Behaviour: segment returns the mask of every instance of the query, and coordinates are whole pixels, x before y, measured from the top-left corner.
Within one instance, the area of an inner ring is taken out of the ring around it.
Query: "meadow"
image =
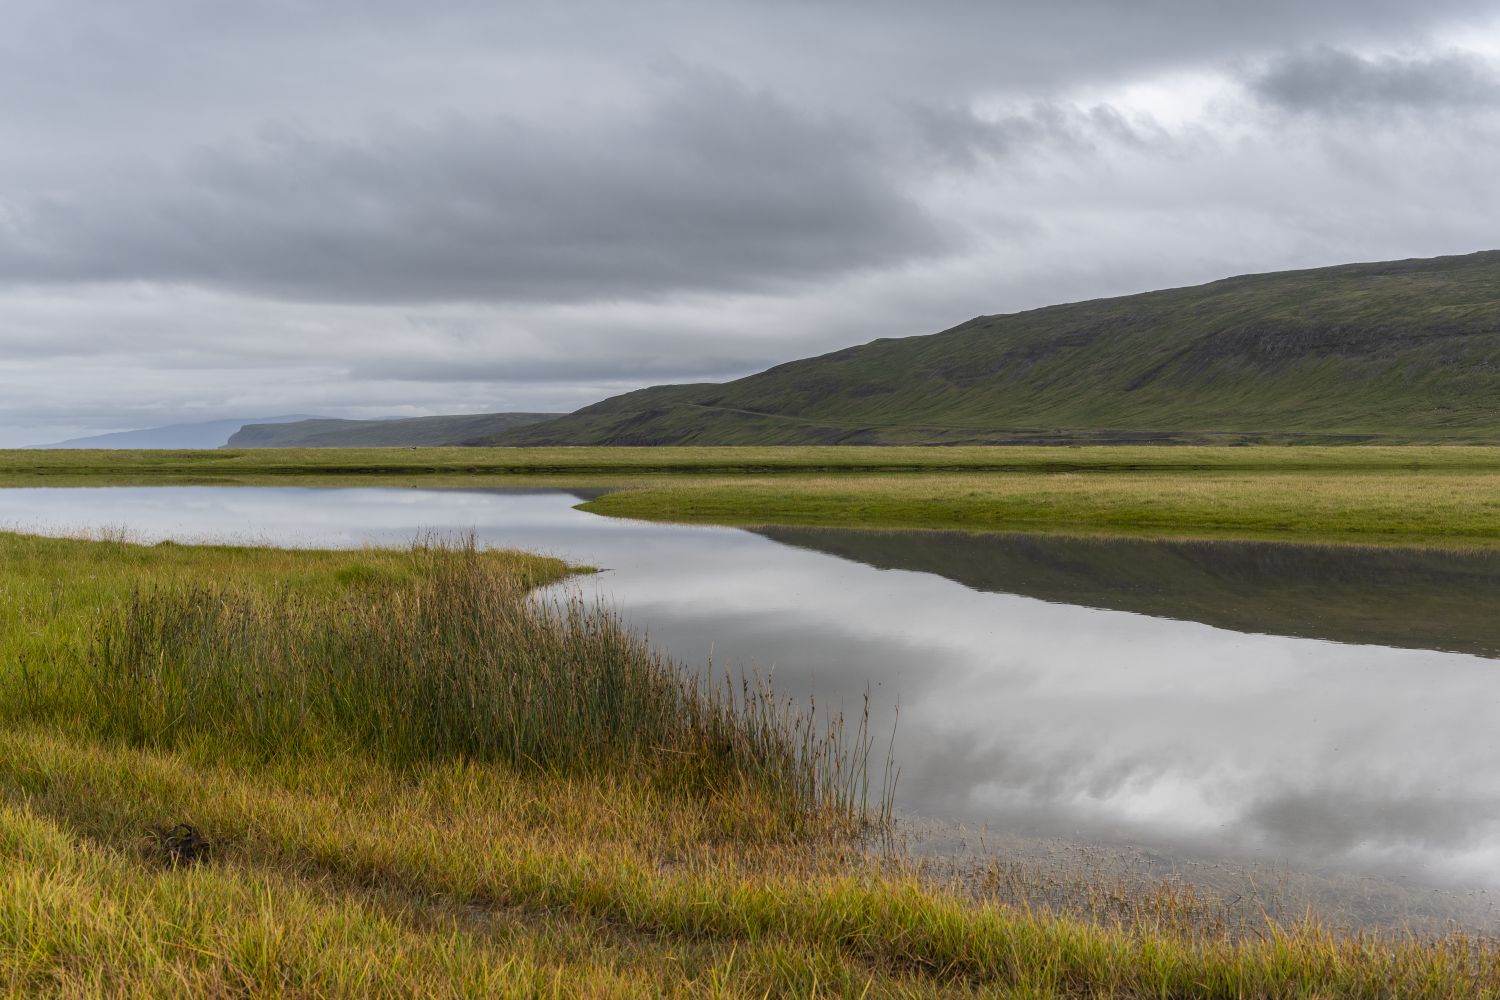
[[[1016,531],[1168,538],[1225,538],[1460,548],[1500,546],[1500,448],[1463,446],[1339,447],[1267,446],[1233,447],[885,447],[282,449],[185,452],[0,451],[0,486],[170,485],[179,484],[486,486],[545,485],[597,492],[584,508],[600,514],[646,519],[761,527],[775,525]]]
[[[1088,909],[1055,911],[1011,891],[946,881],[878,848],[887,818],[868,733],[815,716],[758,685],[710,685],[659,657],[597,608],[527,601],[531,589],[570,572],[557,560],[434,542],[405,550],[314,552],[0,535],[0,969],[6,995],[201,996],[293,995],[1407,997],[1500,996],[1500,948],[1465,935],[1351,934],[1315,924],[1230,926],[1178,886],[1125,898],[1103,885]]]

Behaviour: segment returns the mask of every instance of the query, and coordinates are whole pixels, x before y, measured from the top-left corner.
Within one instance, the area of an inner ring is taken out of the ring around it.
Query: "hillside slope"
[[[1462,256],[1365,264],[1237,277],[1202,285],[977,318],[940,333],[871,343],[787,364],[726,384],[661,386],[614,397],[557,420],[497,434],[484,444],[874,444],[1108,441],[1371,440],[1500,440],[1500,250]]]
[[[525,425],[557,418],[557,413],[521,413],[517,412],[439,416],[382,420],[311,419],[279,424],[247,424],[229,438],[227,447],[242,448],[374,447],[433,446],[469,444]]]

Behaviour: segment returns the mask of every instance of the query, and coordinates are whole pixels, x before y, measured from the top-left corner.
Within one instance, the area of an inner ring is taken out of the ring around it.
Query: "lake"
[[[1245,543],[1183,543],[801,529],[746,530],[609,520],[573,509],[580,496],[559,491],[171,487],[0,490],[0,528],[57,534],[124,530],[140,540],[221,541],[316,547],[401,544],[426,531],[475,534],[485,544],[541,551],[607,570],[566,584],[598,596],[677,659],[703,670],[772,673],[778,689],[857,712],[867,688],[882,746],[897,704],[898,805],[904,812],[985,824],[1013,835],[1129,845],[1185,856],[1236,858],[1461,886],[1500,884],[1500,577],[1500,555],[1317,548]]]

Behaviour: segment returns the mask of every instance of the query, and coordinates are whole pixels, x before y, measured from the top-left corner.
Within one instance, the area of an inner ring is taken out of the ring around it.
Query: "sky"
[[[295,413],[358,417],[573,408],[647,384],[732,379],[782,362],[884,337],[935,332],[980,315],[1204,281],[1239,273],[1500,248],[1500,3],[1462,0],[1079,0],[901,3],[884,0],[636,0],[632,3],[360,0],[0,0],[0,448],[176,422]]]

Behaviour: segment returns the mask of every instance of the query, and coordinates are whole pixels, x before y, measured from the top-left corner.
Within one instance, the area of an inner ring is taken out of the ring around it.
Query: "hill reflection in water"
[[[1500,552],[1464,552],[1226,541],[1175,541],[949,532],[883,532],[806,528],[766,528],[757,532],[771,540],[876,567],[936,574],[975,590],[1202,623],[1235,631],[1500,657]]]

